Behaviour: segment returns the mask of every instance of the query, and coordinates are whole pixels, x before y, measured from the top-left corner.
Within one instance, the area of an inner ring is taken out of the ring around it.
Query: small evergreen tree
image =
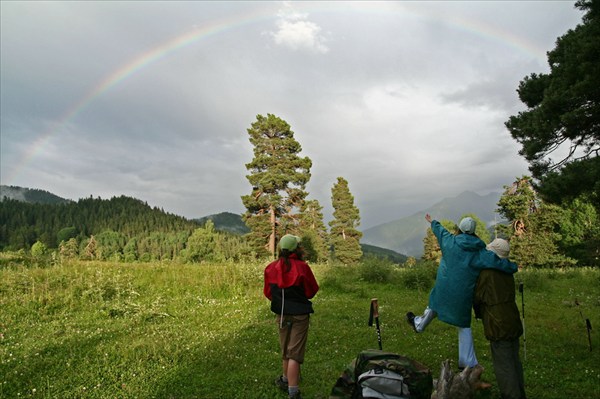
[[[441,249],[437,239],[433,233],[431,227],[428,227],[426,234],[423,240],[424,244],[424,252],[422,258],[424,260],[433,262],[438,265],[442,256]],[[440,221],[442,226],[452,233],[455,233],[458,229],[457,224],[450,220],[444,219]]]
[[[335,258],[345,264],[355,264],[359,262],[362,256],[362,250],[360,244],[362,233],[356,229],[360,224],[359,210],[354,203],[354,198],[349,190],[348,183],[344,178],[338,177],[336,182],[332,188],[332,192],[333,220],[329,222],[330,228],[330,243],[333,248]]]
[[[403,266],[407,268],[412,268],[416,266],[417,265],[417,261],[415,257],[409,256],[406,260]]]
[[[194,262],[207,261],[211,261],[215,260],[217,253],[217,234],[215,231],[213,222],[209,218],[203,228],[196,229],[188,239],[186,255],[187,255],[188,261]]]
[[[123,248],[126,242],[124,235],[116,231],[110,230],[106,230],[96,236],[96,249],[98,257],[103,260],[122,260]]]
[[[42,257],[47,253],[48,249],[46,245],[42,242],[41,241],[37,241],[32,245],[31,250],[31,255],[35,258],[40,258]]]
[[[327,231],[323,220],[322,207],[317,200],[306,200],[301,208],[299,224],[299,230],[301,231],[302,247],[304,248],[306,260],[317,262],[324,261],[328,258],[327,239]]]
[[[125,262],[133,262],[138,259],[137,243],[138,241],[137,237],[133,237],[126,243],[123,249],[123,253]]]
[[[66,241],[61,241],[59,248],[59,254],[61,258],[66,259],[74,259],[78,257],[78,243],[76,238],[71,238]]]
[[[95,238],[92,234],[87,242],[84,249],[84,255],[85,259],[92,260],[96,259],[97,257],[97,243]]]

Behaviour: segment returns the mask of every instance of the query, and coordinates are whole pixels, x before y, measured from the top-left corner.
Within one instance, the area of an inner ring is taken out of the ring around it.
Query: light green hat
[[[297,247],[300,242],[300,238],[296,236],[288,234],[282,237],[279,242],[279,245],[281,249],[285,249],[289,251],[294,251]]]

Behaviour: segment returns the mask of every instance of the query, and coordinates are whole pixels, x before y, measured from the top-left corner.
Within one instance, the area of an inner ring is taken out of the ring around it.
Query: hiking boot
[[[408,312],[406,315],[406,319],[409,325],[411,325],[413,329],[416,333],[418,333],[415,323],[415,314],[412,312]]]
[[[284,381],[283,380],[283,376],[279,376],[275,381],[275,385],[281,390],[287,393],[288,391],[288,383]]]
[[[274,382],[277,387],[281,390],[287,392],[288,392],[288,383],[283,380],[283,376],[279,376]]]
[[[290,395],[289,398],[290,399],[302,399],[302,397],[300,391],[297,391],[294,395]]]

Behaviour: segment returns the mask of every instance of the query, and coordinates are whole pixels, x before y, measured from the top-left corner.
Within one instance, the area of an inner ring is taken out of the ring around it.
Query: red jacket
[[[271,302],[271,309],[274,313],[294,315],[313,313],[312,303],[309,299],[313,298],[318,291],[319,287],[310,267],[307,263],[299,259],[296,254],[291,254],[289,258],[289,267],[286,263],[284,258],[280,258],[266,266],[264,273],[264,294]]]

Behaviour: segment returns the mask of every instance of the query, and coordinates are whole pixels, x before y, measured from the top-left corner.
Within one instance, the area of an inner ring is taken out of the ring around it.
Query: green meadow
[[[272,383],[281,371],[274,317],[262,292],[262,274],[265,264],[234,263],[216,264],[70,262],[27,265],[19,258],[4,254],[0,260],[0,398],[286,398]],[[383,349],[407,355],[427,365],[436,377],[443,359],[457,362],[457,335],[454,327],[435,320],[424,334],[416,335],[404,320],[406,311],[420,312],[426,305],[435,270],[389,266],[349,267],[312,265],[322,289],[315,298],[307,354],[302,370],[301,389],[305,398],[327,398],[335,381],[360,350],[377,347],[376,328],[368,326],[370,299],[378,297]],[[526,353],[522,350],[528,398],[600,398],[600,269],[581,268],[566,270],[534,270],[518,272],[516,279],[524,283]],[[494,385],[490,390],[478,393],[478,398],[498,398],[489,347],[479,321],[473,321],[473,330],[479,362],[486,368],[483,378]],[[591,322],[591,352],[585,321],[587,317]],[[521,294],[516,298],[521,309]]]

